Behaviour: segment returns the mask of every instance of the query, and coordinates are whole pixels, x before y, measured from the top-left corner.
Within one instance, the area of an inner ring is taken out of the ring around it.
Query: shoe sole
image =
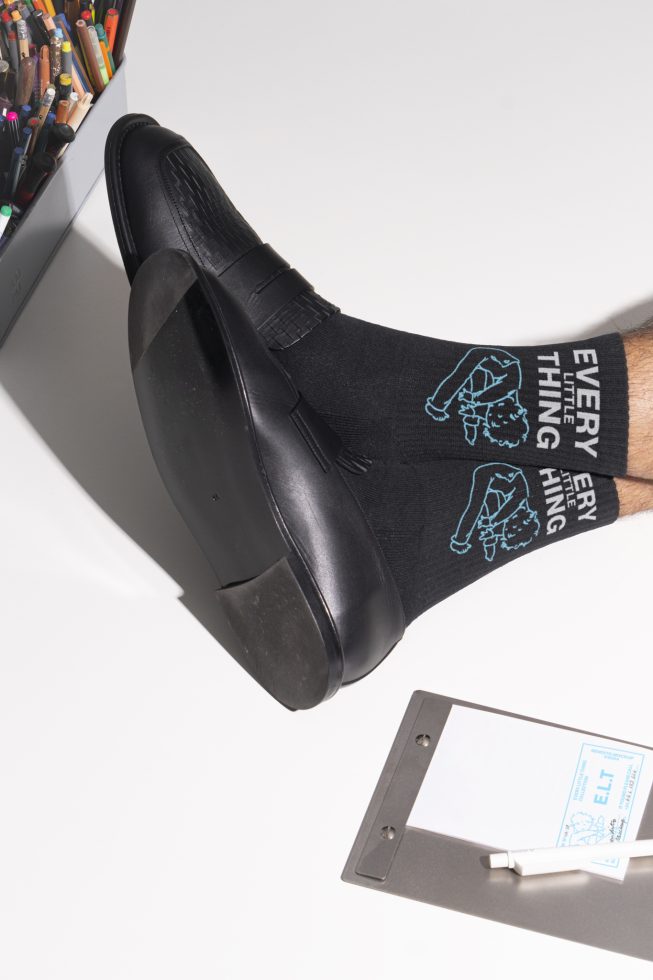
[[[330,446],[290,381],[252,331],[252,350],[243,352],[243,325],[239,321],[233,337],[221,307],[229,298],[216,299],[215,287],[186,253],[167,250],[149,258],[138,271],[130,305],[130,347],[134,379],[141,412],[154,458],[170,495],[207,556],[220,585],[216,598],[242,647],[241,663],[268,692],[290,709],[309,709],[332,695],[343,682],[364,675],[385,657],[403,630],[378,549],[359,508],[339,472]],[[341,591],[325,596],[333,579],[341,579]],[[358,639],[346,639],[362,632],[365,655],[357,655]],[[325,547],[308,539],[326,531]],[[361,584],[362,601],[355,602],[354,582]],[[332,549],[321,564],[321,552]]]

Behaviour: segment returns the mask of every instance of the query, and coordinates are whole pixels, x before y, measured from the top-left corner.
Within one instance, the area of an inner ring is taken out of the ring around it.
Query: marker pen
[[[11,206],[7,205],[3,205],[0,209],[0,238],[4,236],[8,223],[12,216],[12,210]]]
[[[25,152],[23,148],[19,146],[14,148],[12,156],[12,160],[7,183],[6,192],[6,196],[13,200],[16,193],[19,181],[23,171],[25,156]]]
[[[12,144],[15,148],[19,144],[20,138],[20,134],[18,122],[18,116],[15,110],[7,113],[6,117],[8,130]]]
[[[33,155],[29,163],[16,197],[17,203],[24,208],[32,201],[47,178],[56,168],[56,162],[50,154],[41,152]]]
[[[13,104],[7,92],[7,83],[9,78],[10,66],[9,62],[5,60],[0,60],[0,112],[5,112],[11,109]]]
[[[47,152],[57,159],[61,157],[69,145],[75,140],[76,136],[75,130],[69,125],[63,123],[56,124],[52,127],[47,147]]]

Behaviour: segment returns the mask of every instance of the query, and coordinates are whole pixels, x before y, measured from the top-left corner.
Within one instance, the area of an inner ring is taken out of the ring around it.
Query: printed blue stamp
[[[627,832],[644,762],[644,754],[628,749],[620,750],[586,742],[582,746],[557,842],[557,847],[617,843],[627,840]],[[615,870],[619,868],[620,860],[616,858],[592,863],[594,865]]]

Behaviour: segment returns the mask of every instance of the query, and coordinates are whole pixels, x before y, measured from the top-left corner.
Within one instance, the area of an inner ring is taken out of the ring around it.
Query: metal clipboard
[[[623,883],[582,872],[573,872],[525,879],[504,870],[489,870],[484,862],[487,848],[405,825],[453,704],[489,711],[494,709],[417,690],[413,694],[343,872],[344,881],[534,931],[653,961],[653,857],[632,861]],[[639,832],[640,838],[653,838],[653,796],[651,792]],[[493,712],[557,727],[551,723],[506,712]],[[583,733],[597,738],[597,733]]]

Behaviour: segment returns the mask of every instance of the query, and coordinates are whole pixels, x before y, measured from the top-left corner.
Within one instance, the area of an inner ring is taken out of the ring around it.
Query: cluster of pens
[[[60,159],[75,136],[94,99],[109,83],[121,59],[134,1],[123,0],[114,6],[99,0],[94,3],[81,0],[27,0],[23,2],[0,1],[0,202],[0,247],[14,231],[24,212],[44,182],[56,169]]]

